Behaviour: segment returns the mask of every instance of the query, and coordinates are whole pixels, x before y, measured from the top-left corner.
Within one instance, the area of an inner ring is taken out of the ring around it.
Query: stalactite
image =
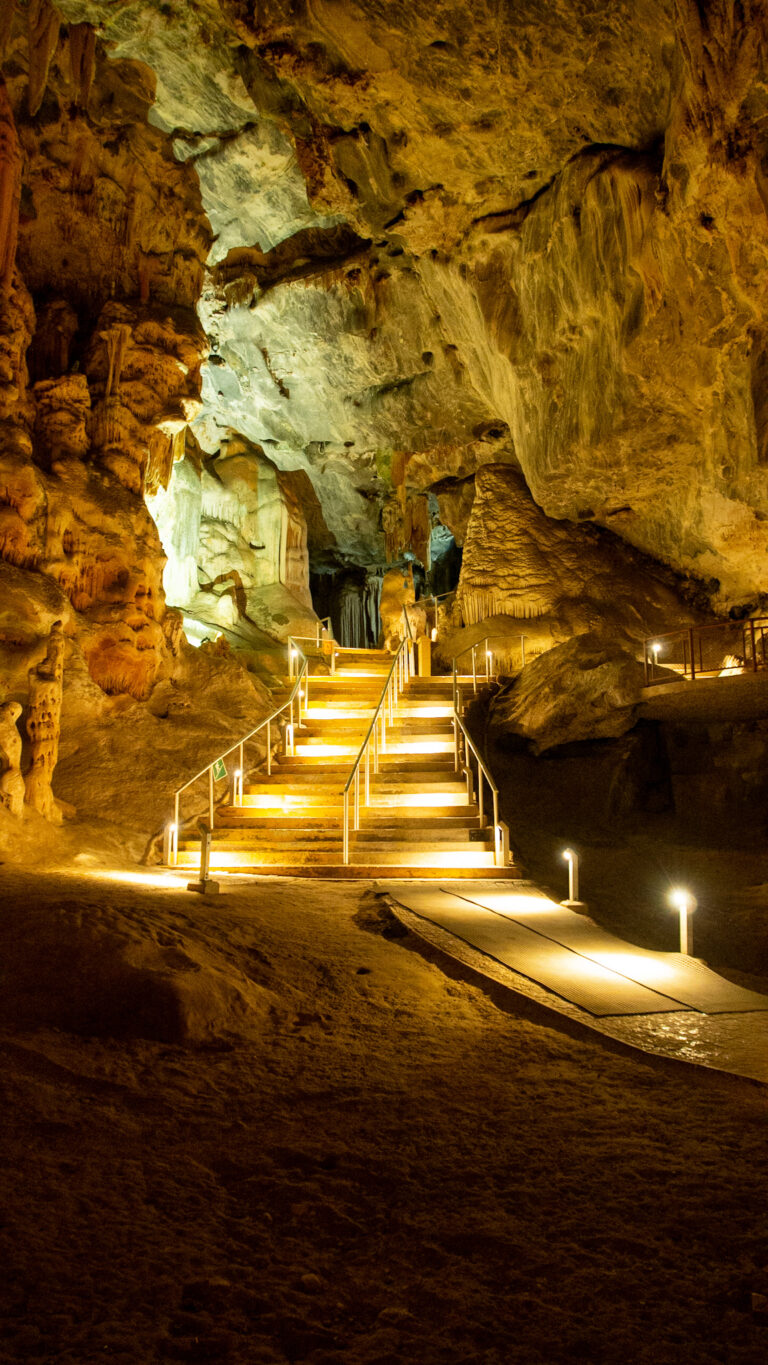
[[[10,291],[17,247],[21,185],[21,154],[13,116],[4,83],[0,77],[0,296],[7,297]]]
[[[161,487],[166,490],[169,483],[174,461],[174,441],[159,430],[155,430],[150,433],[148,444],[148,456],[145,477],[145,492],[149,495],[155,495]]]
[[[365,648],[368,642],[366,623],[366,613],[363,597],[363,590],[360,585],[348,583],[343,585],[340,596],[340,620],[341,646],[349,648]]]
[[[369,642],[375,646],[378,641],[381,631],[381,619],[380,610],[383,579],[383,573],[368,574],[366,583],[365,596],[365,606],[368,620],[369,636]]]
[[[119,396],[120,379],[126,351],[127,345],[131,335],[131,327],[126,324],[118,324],[101,334],[106,346],[109,364],[108,374],[105,395],[107,399]]]
[[[43,101],[51,62],[58,43],[61,19],[54,7],[46,0],[29,0],[27,13],[29,73],[28,94],[28,108],[31,116],[37,114]]]
[[[93,27],[86,22],[69,27],[69,50],[72,81],[76,91],[76,106],[86,110],[95,72],[96,35]]]

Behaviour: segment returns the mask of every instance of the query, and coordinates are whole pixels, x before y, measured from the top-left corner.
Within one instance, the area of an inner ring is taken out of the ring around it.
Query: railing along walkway
[[[748,618],[741,622],[718,622],[687,627],[643,640],[643,652],[646,686],[672,683],[683,679],[691,681],[704,677],[731,676],[768,669],[768,616]]]

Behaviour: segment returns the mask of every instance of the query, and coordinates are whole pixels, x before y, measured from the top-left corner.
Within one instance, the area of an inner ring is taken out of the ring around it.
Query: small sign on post
[[[212,766],[213,772],[213,776],[215,780],[221,780],[227,776],[227,770],[223,759],[220,758],[216,760]]]

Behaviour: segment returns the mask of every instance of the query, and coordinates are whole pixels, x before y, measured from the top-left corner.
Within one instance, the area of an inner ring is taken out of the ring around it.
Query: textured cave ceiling
[[[765,5],[685,0],[557,1],[459,0],[58,0],[59,47],[46,39],[47,0],[30,0],[5,20],[5,73],[25,158],[18,260],[38,312],[55,295],[96,319],[105,304],[147,302],[172,314],[177,328],[204,354],[199,386],[171,396],[201,454],[221,461],[255,446],[283,473],[283,495],[301,503],[312,562],[378,564],[399,548],[423,552],[423,494],[435,492],[443,520],[463,538],[477,470],[486,465],[514,467],[547,517],[596,523],[673,570],[704,584],[717,610],[756,602],[768,578],[767,231],[764,169],[768,163]],[[86,99],[73,99],[60,70],[83,24],[96,29],[95,78]],[[162,402],[150,420],[173,429]],[[27,82],[43,92],[32,116]]]

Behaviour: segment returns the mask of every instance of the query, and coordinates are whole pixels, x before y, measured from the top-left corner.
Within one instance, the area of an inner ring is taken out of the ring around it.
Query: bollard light
[[[170,823],[165,827],[164,838],[164,842],[163,861],[166,866],[176,866],[178,862],[178,827],[176,823]]]
[[[433,627],[431,631],[431,641],[436,642],[438,635],[437,627]]]
[[[573,849],[568,848],[563,851],[563,859],[568,863],[569,873],[569,890],[568,903],[579,903],[578,870],[579,872],[579,863],[578,856]]]
[[[680,944],[680,954],[692,955],[692,929],[690,917],[696,908],[696,900],[690,892],[683,888],[674,888],[669,895],[670,903],[679,912]]]

